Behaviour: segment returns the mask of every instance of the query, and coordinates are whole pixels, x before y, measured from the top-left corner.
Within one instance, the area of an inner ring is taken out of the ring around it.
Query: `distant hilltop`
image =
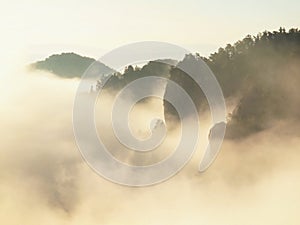
[[[56,54],[52,55],[44,60],[31,64],[30,66],[35,69],[47,71],[64,78],[70,78],[81,77],[85,71],[91,64],[95,62],[97,63],[102,74],[105,74],[113,72],[113,69],[110,68],[102,63],[95,60],[95,59],[83,56],[73,53],[63,53],[61,54]]]

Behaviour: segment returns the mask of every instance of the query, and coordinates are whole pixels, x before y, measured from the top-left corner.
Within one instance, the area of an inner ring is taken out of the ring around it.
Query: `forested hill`
[[[243,137],[270,127],[277,121],[288,120],[293,120],[298,121],[300,118],[300,99],[299,95],[300,79],[300,31],[297,29],[292,29],[287,32],[282,27],[278,31],[261,33],[255,36],[248,36],[232,45],[228,44],[225,48],[220,48],[219,51],[213,54],[208,58],[203,58],[198,55],[189,55],[180,63],[184,63],[188,65],[201,58],[207,63],[216,76],[221,86],[227,100],[231,98],[238,100],[238,104],[232,114],[229,115],[229,125],[227,131],[227,137],[234,138]],[[185,74],[174,67],[171,71],[171,79],[175,81],[185,88],[192,97],[199,109],[204,105],[205,99],[201,91]],[[174,110],[170,105],[166,104],[165,111],[167,117],[175,114]]]
[[[218,80],[224,93],[226,100],[235,99],[238,103],[235,109],[229,116],[229,125],[227,131],[227,137],[234,138],[244,137],[253,133],[261,131],[272,126],[275,121],[290,120],[300,121],[300,99],[299,95],[300,79],[300,31],[297,29],[291,29],[287,32],[283,27],[276,31],[270,32],[266,31],[255,36],[248,35],[243,39],[233,44],[229,44],[206,58],[196,54],[187,55],[179,64],[184,64],[191,65],[200,59],[204,60],[214,73]],[[119,89],[133,80],[143,76],[155,75],[167,77],[181,85],[191,96],[199,110],[206,107],[206,101],[200,89],[188,76],[178,69],[166,64],[162,62],[150,62],[141,68],[137,67],[128,66],[123,74],[115,73],[108,86],[113,89]],[[35,68],[47,70],[64,77],[72,77],[81,76],[87,67],[96,60],[85,57],[81,57],[73,53],[64,53],[61,55],[54,55],[45,60],[34,64]],[[167,121],[176,118],[176,114],[173,108],[166,103],[165,106],[165,114]],[[111,69],[100,63],[104,72],[110,72]],[[165,90],[168,91],[168,85]]]
[[[228,44],[225,48],[221,48],[215,53],[211,54],[209,58],[204,58],[204,60],[213,71],[224,89],[224,93],[226,97],[232,95],[240,90],[240,86],[244,79],[248,79],[247,82],[255,82],[256,78],[261,78],[266,71],[268,74],[277,67],[296,60],[299,60],[300,52],[300,31],[297,29],[290,29],[287,33],[284,28],[280,28],[279,31],[270,32],[266,31],[255,36],[246,36],[243,40],[239,41],[232,45]]]
[[[44,60],[31,64],[31,68],[47,71],[55,74],[61,77],[68,78],[81,77],[85,71],[90,65],[96,61],[95,59],[78,55],[74,53],[61,53],[63,54],[58,54],[52,55]],[[113,70],[104,64],[97,61],[98,71],[99,71],[103,74],[111,73]]]

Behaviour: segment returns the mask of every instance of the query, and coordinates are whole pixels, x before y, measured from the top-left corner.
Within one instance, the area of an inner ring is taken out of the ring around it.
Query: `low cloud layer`
[[[200,174],[197,170],[203,151],[209,126],[209,116],[202,116],[203,132],[200,137],[201,143],[191,162],[176,176],[161,184],[144,188],[132,188],[116,185],[95,174],[83,160],[76,146],[72,128],[72,106],[78,80],[70,80],[60,79],[50,74],[20,70],[15,72],[2,83],[0,99],[1,106],[0,176],[0,219],[3,224],[29,224],[33,225],[44,224],[76,224],[80,225],[103,224],[111,225],[118,224],[133,225],[172,224],[176,225],[187,224],[227,225],[236,224],[257,225],[270,224],[274,225],[291,224],[299,223],[300,193],[299,168],[300,154],[299,150],[300,142],[297,124],[280,121],[272,128],[238,141],[226,140],[216,161],[205,173]],[[136,108],[137,116],[150,111],[143,104]],[[136,118],[137,124],[141,123],[142,119]],[[152,159],[159,159],[160,153]],[[108,136],[107,143],[112,140]],[[157,114],[163,113],[158,109]]]

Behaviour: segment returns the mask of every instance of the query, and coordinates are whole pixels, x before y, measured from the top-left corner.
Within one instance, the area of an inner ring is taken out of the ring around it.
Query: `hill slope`
[[[228,44],[225,48],[220,48],[218,52],[213,54],[208,58],[202,58],[215,74],[221,86],[227,100],[232,98],[240,99],[234,111],[229,116],[229,125],[227,131],[227,137],[234,138],[240,138],[273,126],[276,121],[289,120],[299,121],[300,117],[300,100],[299,96],[300,78],[300,31],[297,29],[292,29],[287,32],[281,27],[279,31],[269,32],[266,31],[255,36],[248,36],[232,45]],[[187,75],[177,69],[171,70],[171,80],[175,81],[185,88],[191,96],[199,110],[206,107],[206,102],[202,92]],[[194,55],[189,55],[181,62],[190,65],[201,58],[198,54]],[[171,106],[166,103],[165,112],[167,118],[176,119],[176,114]]]

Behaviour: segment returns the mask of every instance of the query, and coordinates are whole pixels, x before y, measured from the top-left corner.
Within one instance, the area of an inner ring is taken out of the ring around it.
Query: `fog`
[[[147,225],[168,224],[180,225],[187,224],[226,225],[239,224],[249,225],[281,224],[295,224],[299,221],[300,195],[300,164],[300,142],[297,124],[286,121],[279,121],[271,128],[240,140],[225,140],[220,154],[211,167],[204,173],[198,173],[198,166],[202,156],[210,124],[209,114],[200,115],[202,125],[198,149],[191,161],[183,170],[166,182],[153,186],[141,188],[131,188],[112,183],[99,176],[86,164],[76,146],[72,125],[72,110],[75,93],[79,80],[61,79],[51,74],[19,68],[11,72],[0,86],[1,122],[0,161],[0,220],[2,224],[29,224],[33,225],[46,224],[76,224],[80,225],[103,224],[111,225],[118,224],[132,225],[139,224]],[[147,135],[147,124],[143,124],[143,117],[151,117],[151,112],[159,116],[163,113],[159,101],[150,101],[139,105],[133,112],[135,116],[133,127],[138,127],[135,132]],[[173,134],[164,145],[171,151],[178,138],[178,134]],[[163,150],[149,160],[157,160],[166,155]],[[106,142],[113,147],[111,133],[107,132]],[[139,156],[130,155],[131,162],[139,162]],[[103,101],[109,101],[111,96],[105,95]],[[117,154],[121,159],[126,156]],[[99,132],[104,127],[98,127]],[[101,120],[101,107],[99,113]]]

